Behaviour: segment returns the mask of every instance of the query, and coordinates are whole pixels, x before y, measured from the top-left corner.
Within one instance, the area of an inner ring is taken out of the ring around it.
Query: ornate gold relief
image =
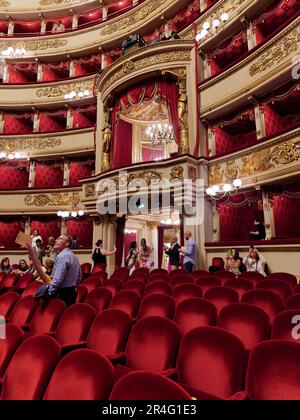
[[[224,176],[224,170],[222,169],[220,164],[216,164],[210,169],[209,178],[209,184],[211,185],[220,184],[223,182]]]
[[[7,152],[24,151],[40,150],[54,148],[60,146],[62,142],[60,138],[22,138],[18,139],[5,139],[1,140],[0,145],[0,151],[3,152],[3,151]]]
[[[159,172],[155,170],[145,170],[147,171],[142,171],[135,173],[129,174],[128,179],[128,185],[133,181],[141,179],[145,181],[148,186],[153,185],[157,185],[162,179],[162,174]]]
[[[196,181],[197,179],[197,171],[195,167],[193,166],[189,166],[188,169],[188,179],[193,180],[191,181]]]
[[[189,141],[188,118],[188,99],[186,85],[186,77],[178,79],[179,92],[178,107],[178,116],[180,132],[179,155],[188,154],[190,150],[189,147]]]
[[[74,5],[78,3],[78,1],[66,0],[40,0],[40,2],[39,2],[41,6],[47,6],[52,4],[56,5],[67,4],[72,5],[74,2]]]
[[[237,177],[238,169],[237,169],[235,161],[228,161],[226,164],[225,175],[226,173],[226,178],[229,180],[233,180]]]
[[[6,41],[0,41],[0,50],[4,50],[10,47],[17,48],[24,48],[28,51],[34,51],[52,49],[59,48],[64,46],[67,45],[67,40],[54,39],[52,40],[48,40],[26,41],[28,40],[16,41],[12,40]]]
[[[183,181],[184,177],[184,170],[183,166],[176,166],[171,169],[170,176],[170,181],[174,180],[175,179],[180,179],[178,180]]]
[[[92,91],[93,89],[93,81],[91,80],[73,84],[57,85],[53,87],[49,87],[36,90],[36,96],[40,98],[42,97],[46,97],[50,98],[63,96],[73,91],[77,93],[81,91],[87,90]]]
[[[85,187],[85,197],[88,198],[94,198],[96,194],[96,188],[95,184],[86,184]]]
[[[146,227],[147,226],[149,230],[156,230],[159,225],[160,224],[154,221],[147,221],[146,223]]]
[[[25,205],[28,206],[40,207],[47,206],[55,206],[78,205],[80,202],[80,198],[79,193],[71,193],[67,192],[65,193],[53,193],[49,194],[27,195],[25,198]]]
[[[259,73],[263,72],[267,69],[279,63],[289,56],[292,52],[296,52],[298,49],[298,42],[300,42],[300,29],[295,29],[292,33],[288,35],[278,42],[271,48],[261,55],[257,61],[250,67],[249,72],[250,76],[254,76]]]
[[[110,122],[111,110],[112,109],[109,109],[104,111],[104,125],[102,131],[102,161],[101,168],[103,172],[107,171],[111,169],[110,150],[111,150],[112,130]]]

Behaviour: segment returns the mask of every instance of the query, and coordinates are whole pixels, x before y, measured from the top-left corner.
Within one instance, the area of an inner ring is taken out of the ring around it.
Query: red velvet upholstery
[[[77,288],[77,294],[76,303],[83,303],[85,300],[88,294],[88,290],[85,286],[79,285]]]
[[[112,386],[114,372],[112,364],[103,356],[92,350],[88,349],[78,349],[66,355],[59,363],[54,371],[44,396],[44,400],[93,400],[97,401],[107,399]]]
[[[221,280],[222,283],[230,279],[235,279],[236,277],[236,276],[233,272],[220,270],[215,273],[214,276]]]
[[[6,289],[12,287],[16,283],[18,279],[18,275],[14,273],[11,273],[5,277],[1,283],[0,287],[0,291],[2,291],[2,292]]]
[[[250,400],[300,400],[300,386],[299,379],[300,375],[299,354],[299,343],[282,340],[273,340],[259,344],[253,351],[250,356],[246,385],[246,391],[247,395]]]
[[[225,306],[231,303],[239,302],[239,295],[237,291],[228,287],[222,286],[217,286],[212,288],[211,288],[205,292],[204,297],[204,298],[213,302],[216,307],[218,312]]]
[[[20,276],[14,287],[18,290],[22,290],[26,288],[34,281],[34,277],[33,274],[29,273],[25,273],[24,275]]]
[[[150,274],[148,282],[151,283],[149,282],[159,281],[163,281],[168,283],[169,282],[169,278],[168,274],[160,273]]]
[[[69,185],[72,186],[79,186],[80,184],[79,180],[81,179],[88,178],[91,176],[95,165],[90,164],[86,165],[81,162],[70,162]]]
[[[261,281],[265,280],[265,277],[259,273],[255,272],[244,272],[246,273],[242,273],[242,275],[237,278],[240,280],[250,280],[254,287],[256,287]]]
[[[6,273],[5,272],[1,272],[0,275],[0,284],[6,276]]]
[[[201,298],[202,296],[202,290],[198,285],[194,284],[182,284],[175,286],[173,289],[172,296],[176,304],[177,305],[188,298],[197,297]]]
[[[0,167],[0,190],[28,189],[28,185],[29,175],[27,166],[20,165],[19,167],[8,166],[2,164]]]
[[[170,279],[170,283],[173,287],[182,284],[193,283],[193,279],[187,274],[179,274],[174,276]]]
[[[284,301],[291,293],[291,289],[290,285],[283,281],[275,279],[269,279],[261,281],[257,284],[256,288],[274,291],[275,292],[279,294]]]
[[[208,290],[213,287],[221,286],[221,280],[217,278],[214,276],[206,276],[208,277],[203,277],[196,280],[195,283],[195,284],[199,285],[203,292],[204,293]]]
[[[96,316],[96,310],[88,304],[84,303],[79,303],[70,306],[65,310],[60,319],[56,328],[54,338],[62,345],[70,345],[85,340],[89,331],[90,327]]]
[[[133,318],[135,317],[139,308],[141,299],[139,294],[136,292],[129,290],[121,290],[113,296],[109,308],[112,309],[118,309],[123,311],[127,313]]]
[[[142,296],[144,291],[145,285],[143,281],[133,279],[128,281],[122,286],[122,290],[129,290],[137,292],[140,296]]]
[[[279,115],[276,111],[266,104],[262,106],[262,107],[264,111],[264,118],[266,131],[266,135],[269,136],[275,135],[281,131],[286,128],[286,123],[283,117]]]
[[[271,339],[278,339],[291,340],[300,343],[300,338],[296,339],[296,335],[294,338],[293,330],[295,326],[296,328],[295,332],[298,337],[299,335],[299,328],[296,327],[299,325],[299,317],[300,315],[298,307],[293,309],[286,310],[277,314],[274,319],[272,327],[272,332]],[[293,317],[297,317],[297,322],[293,322]]]
[[[94,265],[92,270],[92,274],[96,274],[94,273],[104,271],[106,270],[106,264],[99,263]]]
[[[206,277],[210,275],[210,273],[208,271],[204,270],[195,270],[189,275],[195,280],[196,280],[201,277]]]
[[[66,221],[67,230],[68,234],[72,237],[77,236],[80,238],[78,240],[80,247],[88,249],[92,248],[93,232],[93,222],[91,218],[87,217],[86,218],[82,218],[78,220],[70,220]]]
[[[143,297],[144,298],[150,294],[155,293],[161,293],[171,295],[172,291],[172,289],[170,285],[166,282],[164,281],[160,281],[156,280],[152,282],[151,282],[146,286]]]
[[[10,292],[4,293],[0,298],[0,316],[5,317],[3,318],[8,318],[9,315],[13,308],[16,304],[20,298],[20,296],[18,293],[14,292]]]
[[[283,302],[279,294],[269,290],[259,289],[255,289],[247,292],[241,297],[241,302],[251,304],[259,307],[267,312],[272,323],[275,315],[283,309]]]
[[[115,357],[124,351],[131,328],[132,320],[128,314],[120,310],[114,309],[110,309],[104,311],[98,315],[92,325],[87,338],[87,347],[96,351],[109,358]]]
[[[142,281],[145,285],[148,281],[149,277],[147,273],[143,272],[133,272],[129,278],[129,280],[135,280]]]
[[[167,400],[171,401],[182,400],[190,400],[191,398],[189,394],[180,386],[168,378],[164,377],[164,376],[154,372],[142,371],[132,372],[119,379],[115,384],[110,395],[109,400]]]
[[[242,389],[244,378],[244,373],[246,358],[246,353],[242,342],[232,334],[219,328],[213,327],[201,327],[192,330],[184,336],[179,352],[177,363],[178,382],[194,396],[200,399],[226,399]]]
[[[65,130],[66,128],[66,117],[63,111],[61,115],[55,116],[47,115],[41,112],[39,114],[39,132],[60,132]]]
[[[33,131],[33,122],[32,115],[26,115],[24,116],[16,114],[11,114],[3,113],[4,128],[3,131],[4,134],[23,134],[32,133]]]
[[[275,223],[276,233],[277,238],[291,238],[300,236],[300,225],[299,204],[299,200],[294,198],[290,198],[285,196],[275,195],[273,198],[273,207]]]
[[[35,188],[55,188],[63,186],[63,168],[61,164],[55,165],[51,162],[48,164],[36,163],[35,168],[35,185],[34,183]]]
[[[61,219],[56,216],[42,217],[33,216],[32,219],[31,223],[31,227],[32,233],[34,230],[38,230],[43,240],[45,246],[48,242],[48,238],[53,235],[56,239],[60,236],[61,232]]]
[[[106,288],[104,287],[99,287],[90,291],[85,301],[86,303],[90,305],[99,313],[108,308],[112,298],[112,292]]]
[[[91,277],[86,278],[82,283],[82,284],[88,291],[89,293],[92,290],[101,286],[101,280],[96,277],[91,276]]]
[[[5,328],[5,335],[6,333],[5,339],[0,339],[0,378],[2,378],[11,359],[16,350],[21,343],[24,337],[23,331],[16,325],[11,324],[7,324]]]
[[[108,276],[107,272],[99,271],[95,273],[91,276],[98,279],[99,279],[101,284],[102,284],[107,280]]]
[[[60,345],[52,338],[45,335],[36,335],[25,340],[19,347],[15,353],[9,365],[3,378],[2,392],[1,397],[4,400],[37,400],[41,399],[44,393],[52,372],[60,357]]]
[[[148,268],[143,267],[139,267],[137,268],[136,268],[132,274],[133,275],[139,274],[143,273],[143,274],[147,275],[147,277],[149,276],[149,272]]]
[[[103,286],[111,291],[113,295],[115,294],[121,289],[123,282],[119,279],[110,278],[109,280],[105,281]]]
[[[41,302],[33,300],[32,296],[28,295],[26,296],[21,298],[14,307],[8,319],[10,323],[13,323],[18,325],[22,327],[23,326],[27,326],[31,320],[35,311],[39,307],[40,303]],[[39,288],[41,284],[40,282],[39,286]]]
[[[116,377],[122,376],[132,370],[146,370],[163,373],[167,374],[168,370],[175,367],[176,359],[181,337],[180,331],[175,323],[169,319],[155,316],[139,319],[133,327],[127,343],[125,354],[126,356],[126,366],[116,365]]]
[[[93,266],[89,263],[83,263],[85,264],[81,264],[81,266],[82,274],[85,275],[90,274],[92,267]]]
[[[19,248],[19,247],[15,242],[16,237],[19,231],[24,231],[24,224],[22,220],[17,218],[17,216],[14,220],[7,218],[8,219],[1,217],[0,226],[0,246],[2,246],[7,249],[12,249]],[[1,180],[1,176],[0,174],[0,178]]]
[[[30,323],[29,330],[30,334],[45,334],[49,333],[54,332],[57,326],[59,320],[63,313],[66,308],[66,304],[62,300],[58,299],[52,299],[47,302],[43,302],[39,307],[34,314]]]
[[[186,274],[183,269],[177,269],[173,270],[169,272],[169,276],[170,280],[174,277],[175,277],[179,274]]]
[[[253,305],[242,303],[233,303],[235,304],[230,304],[223,308],[220,313],[218,319],[218,326],[229,331],[241,340],[247,350],[252,350],[260,342],[269,339],[270,333],[270,321],[266,312],[260,308]]]
[[[211,326],[216,324],[217,320],[217,310],[215,306],[212,302],[199,298],[191,298],[181,302],[177,307],[175,311],[175,314],[173,319],[180,329],[183,335],[187,333],[192,329],[204,326]]]
[[[172,319],[174,314],[175,307],[175,303],[173,299],[167,294],[157,293],[153,293],[148,295],[145,299],[143,299],[138,312],[137,318],[139,319],[144,318],[150,316],[157,316]]]
[[[290,296],[286,299],[285,305],[287,309],[296,309],[300,310],[300,293],[296,293]]]
[[[41,286],[41,282],[36,280],[35,280],[27,286],[22,294],[22,298],[26,297],[27,296],[34,296],[37,292],[40,286]]]
[[[274,279],[284,281],[288,283],[292,288],[293,289],[296,287],[297,283],[297,277],[291,274],[287,273],[272,273],[265,278],[268,279]]]
[[[254,288],[254,286],[251,280],[246,279],[242,278],[233,278],[235,279],[230,279],[224,282],[224,286],[229,287],[235,290],[239,293],[240,299],[245,292]]]
[[[155,275],[158,274],[163,274],[168,275],[168,271],[165,269],[159,268],[157,268],[151,271],[149,276],[150,278]]]

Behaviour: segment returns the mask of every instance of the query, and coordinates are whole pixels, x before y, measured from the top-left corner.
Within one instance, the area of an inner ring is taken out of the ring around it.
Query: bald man
[[[178,242],[178,238],[175,236],[171,238],[171,246],[170,248],[166,248],[165,246],[165,255],[166,253],[169,257],[169,260],[171,268],[171,270],[174,270],[179,268],[180,264],[180,255],[179,251],[181,247]]]
[[[191,231],[186,231],[185,234],[185,238],[187,242],[186,247],[181,249],[181,251],[184,255],[184,271],[189,274],[192,272],[196,262],[196,244],[194,240],[192,239],[192,235]]]

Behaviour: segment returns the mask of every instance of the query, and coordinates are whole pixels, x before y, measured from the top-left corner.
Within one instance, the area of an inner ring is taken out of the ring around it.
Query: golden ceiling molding
[[[36,150],[41,150],[54,148],[60,146],[62,142],[60,138],[21,138],[17,139],[1,139],[0,146],[0,151],[3,152],[28,151]]]
[[[36,96],[40,98],[42,97],[53,98],[59,97],[71,92],[74,91],[78,93],[81,91],[87,90],[91,91],[93,90],[94,82],[93,80],[89,80],[87,81],[81,82],[73,84],[55,85],[57,86],[38,89],[36,92]]]
[[[298,44],[300,41],[300,31],[299,27],[293,31],[293,32],[282,39],[278,42],[270,49],[261,55],[257,61],[253,63],[249,70],[250,77],[252,77],[259,73],[263,72],[269,68],[274,66],[282,61],[289,56],[292,52],[296,52],[298,49]]]
[[[40,207],[47,206],[57,206],[78,205],[80,202],[80,197],[79,193],[69,192],[64,193],[53,193],[49,194],[27,195],[25,198],[25,205],[28,206]]]
[[[67,40],[55,39],[51,40],[41,40],[33,41],[21,40],[23,41],[18,40],[0,41],[0,50],[4,50],[10,47],[17,48],[24,48],[28,51],[36,51],[41,50],[43,51],[49,49],[53,49],[65,46],[68,42]]]

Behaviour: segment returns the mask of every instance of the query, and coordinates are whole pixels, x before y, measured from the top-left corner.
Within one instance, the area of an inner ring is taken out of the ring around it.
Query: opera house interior
[[[300,113],[300,0],[0,0],[0,400],[190,400],[190,405],[198,400],[300,400]]]

